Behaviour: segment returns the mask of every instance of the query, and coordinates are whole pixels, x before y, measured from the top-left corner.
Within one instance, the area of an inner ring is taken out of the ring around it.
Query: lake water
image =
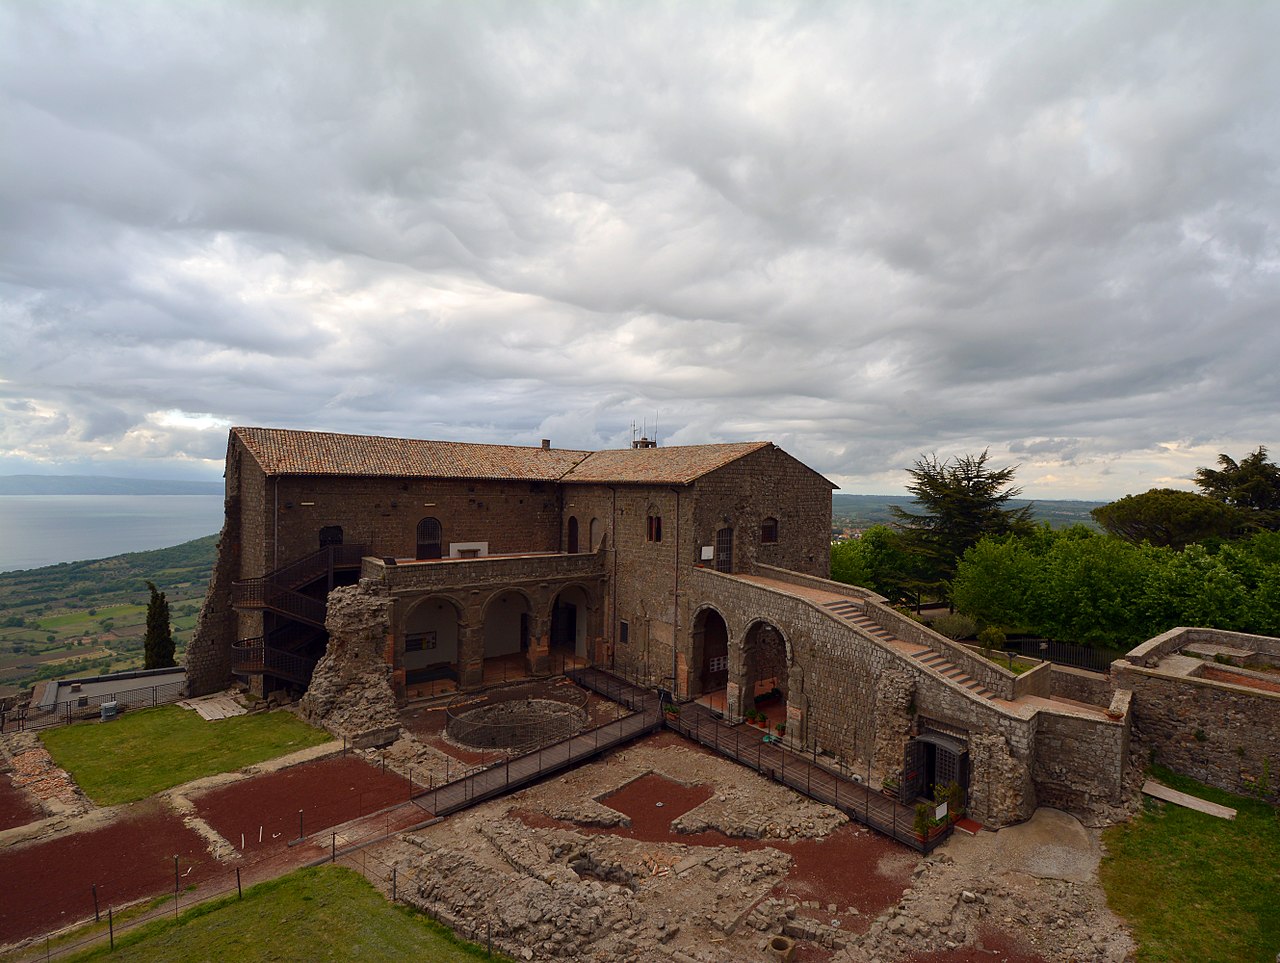
[[[0,497],[0,571],[36,568],[61,562],[103,558],[125,553],[169,547],[221,531],[224,503],[221,495],[134,496],[130,495],[15,495]]]

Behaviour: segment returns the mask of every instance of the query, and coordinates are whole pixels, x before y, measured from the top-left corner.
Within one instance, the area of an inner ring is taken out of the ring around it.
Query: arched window
[[[589,525],[589,543],[588,550],[594,552],[598,550],[599,546],[600,537],[599,518],[592,518]]]
[[[570,516],[567,528],[567,552],[571,554],[579,552],[579,524],[576,516]]]
[[[776,518],[770,517],[763,520],[761,526],[761,544],[776,544],[778,540],[778,522]]]
[[[416,558],[420,560],[427,559],[438,559],[442,557],[442,531],[440,521],[433,517],[426,517],[419,522],[417,528],[417,539]]]

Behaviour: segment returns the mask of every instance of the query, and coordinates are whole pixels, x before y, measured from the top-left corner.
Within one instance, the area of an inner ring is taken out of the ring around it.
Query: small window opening
[[[619,640],[620,644],[627,644],[629,641],[629,623],[626,621],[619,621]]]
[[[769,517],[763,520],[761,527],[761,540],[762,544],[776,544],[778,540],[778,522],[776,518]]]
[[[647,518],[647,540],[651,542],[662,542],[662,516],[650,515]]]

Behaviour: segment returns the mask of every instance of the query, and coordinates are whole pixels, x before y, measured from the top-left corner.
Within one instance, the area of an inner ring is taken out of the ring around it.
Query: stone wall
[[[1280,797],[1280,694],[1188,676],[1178,676],[1118,661],[1115,671],[1116,687],[1132,690],[1133,723],[1153,761],[1205,783],[1231,792],[1261,794],[1275,803]]]
[[[1068,666],[1052,665],[1051,671],[1052,695],[1105,708],[1112,702],[1113,687],[1110,676]]]
[[[239,541],[237,526],[239,514],[228,509],[222,531],[216,547],[215,564],[199,614],[195,631],[186,649],[185,661],[189,695],[197,696],[219,691],[232,683],[232,654],[231,643],[235,641],[238,619],[231,605],[230,585],[236,576]]]
[[[1097,813],[1121,804],[1128,770],[1129,718],[1108,724],[1064,711],[1038,713],[1033,776],[1039,804],[1079,813]]]
[[[375,731],[384,732],[399,726],[396,696],[391,684],[391,669],[384,656],[392,632],[390,623],[391,599],[380,593],[377,587],[366,582],[358,586],[340,587],[330,593],[326,620],[329,642],[324,656],[317,665],[308,690],[299,703],[303,719],[358,742],[365,734]]]

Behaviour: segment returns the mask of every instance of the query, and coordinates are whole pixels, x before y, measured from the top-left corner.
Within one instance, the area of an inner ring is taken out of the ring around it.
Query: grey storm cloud
[[[586,447],[626,444],[634,420],[656,425],[664,444],[770,437],[852,491],[894,491],[918,454],[991,450],[1031,495],[1100,498],[1189,481],[1194,467],[1277,440],[1280,282],[1280,62],[1271,54],[1280,8],[1264,4],[1098,2],[1073,4],[553,4],[41,3],[0,1],[0,470],[216,471],[229,424],[251,424]]]

